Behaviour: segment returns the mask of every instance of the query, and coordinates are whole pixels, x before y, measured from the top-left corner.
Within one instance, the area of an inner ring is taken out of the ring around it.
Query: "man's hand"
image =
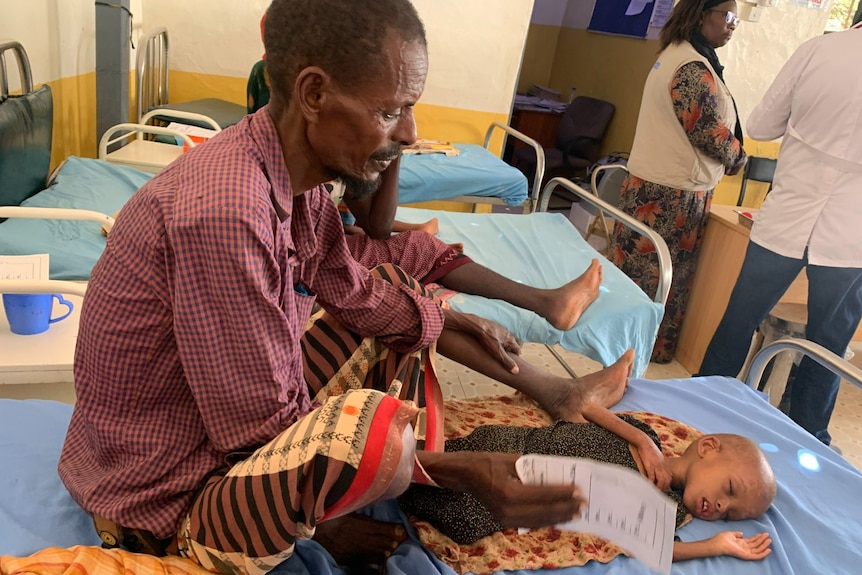
[[[451,310],[444,310],[445,324],[446,328],[463,332],[472,336],[509,372],[517,373],[518,368],[516,362],[509,354],[520,355],[520,346],[513,336],[503,327],[498,324],[475,315],[462,313]]]
[[[456,452],[444,453],[418,452],[419,459],[429,476],[441,486],[470,493],[480,501],[504,527],[538,528],[565,522],[580,516],[580,509],[586,504],[578,488],[569,486],[539,486],[522,484],[518,478],[515,469],[515,462],[520,454],[476,452]]]
[[[741,532],[724,531],[719,533],[707,540],[710,545],[714,547],[715,552],[714,555],[728,555],[747,560],[760,560],[766,557],[772,551],[769,547],[772,542],[767,533],[760,533],[746,539]]]

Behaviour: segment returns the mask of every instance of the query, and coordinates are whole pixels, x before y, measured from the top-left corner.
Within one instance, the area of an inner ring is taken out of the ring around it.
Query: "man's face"
[[[417,139],[413,107],[423,92],[428,67],[427,54],[424,45],[414,42],[406,43],[391,32],[385,42],[384,71],[379,77],[370,78],[360,86],[335,86],[331,99],[321,111],[318,123],[310,126],[308,136],[313,149],[319,156],[320,161],[333,177],[341,178],[357,198],[365,197],[376,191],[380,183],[380,175],[401,152],[402,147],[413,143]]]

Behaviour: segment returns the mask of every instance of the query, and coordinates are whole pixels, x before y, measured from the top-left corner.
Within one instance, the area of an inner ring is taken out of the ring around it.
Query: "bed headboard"
[[[136,73],[136,122],[141,123],[143,116],[153,108],[164,105],[168,103],[168,58],[169,52],[168,33],[166,28],[160,27],[149,34],[140,42],[137,54]]]
[[[0,183],[0,205],[18,205],[27,198],[44,189],[49,173],[52,138],[53,106],[51,88],[46,84],[36,90],[32,89],[30,64],[24,49],[18,41],[0,43]],[[16,57],[21,83],[21,95],[9,94],[6,57],[8,51]]]

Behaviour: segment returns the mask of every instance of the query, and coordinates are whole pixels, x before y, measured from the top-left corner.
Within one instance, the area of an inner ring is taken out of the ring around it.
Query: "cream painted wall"
[[[428,36],[430,69],[421,103],[508,115],[514,92],[534,0],[474,0],[467,2],[456,0],[412,0],[425,24]],[[144,14],[146,31],[159,26],[168,27],[171,43],[171,69],[186,72],[244,78],[261,53],[258,23],[269,2],[265,0],[238,2],[231,0],[147,0]]]
[[[86,0],[5,0],[2,7],[3,14],[0,20],[0,40],[17,40],[23,45],[30,61],[34,84],[38,84],[95,71],[95,11],[93,1]],[[17,68],[13,59],[8,58],[11,89],[19,89]]]
[[[717,51],[720,59],[725,68],[725,79],[736,101],[741,118],[745,120],[760,100],[780,69],[797,47],[807,40],[823,33],[831,4],[830,0],[823,2],[824,10],[799,6],[788,0],[781,0],[777,6],[765,8],[759,22],[740,22],[732,40],[727,46]],[[739,2],[740,11],[744,10],[744,3]]]

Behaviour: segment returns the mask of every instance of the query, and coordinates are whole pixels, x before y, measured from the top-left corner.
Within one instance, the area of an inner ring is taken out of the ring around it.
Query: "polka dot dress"
[[[537,428],[494,425],[478,427],[466,437],[447,440],[445,451],[482,451],[581,457],[623,466],[637,471],[637,466],[625,440],[596,424],[558,421],[546,427]],[[473,495],[448,489],[415,484],[398,499],[405,511],[432,524],[441,532],[459,544],[466,545],[504,528]],[[622,414],[620,418],[645,432],[659,446],[659,439],[652,428],[631,416]],[[685,518],[685,512],[680,493],[669,493],[677,504],[677,526]]]

